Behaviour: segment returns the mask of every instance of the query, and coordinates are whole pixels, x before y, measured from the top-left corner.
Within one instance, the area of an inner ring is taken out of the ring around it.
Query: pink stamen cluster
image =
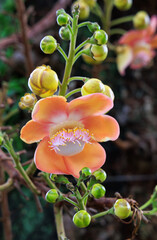
[[[75,127],[77,128],[71,129],[67,129],[69,130],[63,129],[60,131],[59,131],[51,138],[50,147],[54,150],[60,151],[59,146],[66,146],[67,141],[68,142],[71,142],[75,144],[77,142],[81,147],[81,142],[88,143],[90,143],[91,139],[91,136],[89,134],[89,130],[80,128]]]

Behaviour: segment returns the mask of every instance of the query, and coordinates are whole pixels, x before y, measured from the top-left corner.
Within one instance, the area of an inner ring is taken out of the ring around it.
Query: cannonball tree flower
[[[118,43],[117,52],[117,63],[118,69],[121,75],[125,75],[125,70],[129,65],[131,69],[139,69],[148,65],[151,61],[155,55],[155,51],[153,50],[157,48],[157,34],[155,35],[157,24],[157,16],[152,16],[150,22],[149,26],[146,29],[142,30],[132,30],[123,35],[120,39]]]
[[[84,167],[89,167],[92,172],[100,168],[104,163],[106,159],[106,154],[104,149],[98,142],[102,142],[110,140],[116,140],[119,135],[119,126],[116,120],[112,117],[104,114],[110,110],[113,106],[113,101],[108,97],[100,93],[96,93],[78,98],[68,103],[64,97],[60,96],[54,96],[39,100],[34,107],[32,114],[32,119],[21,129],[21,139],[27,143],[32,143],[40,141],[35,152],[34,160],[37,168],[45,172],[57,174],[67,174],[72,175],[77,178],[79,177],[79,171]]]

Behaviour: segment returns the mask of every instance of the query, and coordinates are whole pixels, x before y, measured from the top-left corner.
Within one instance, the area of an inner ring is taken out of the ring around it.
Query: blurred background
[[[110,114],[118,120],[121,130],[120,138],[115,142],[108,142],[103,144],[107,154],[107,160],[103,168],[106,172],[108,177],[105,183],[107,197],[114,197],[115,192],[119,192],[124,197],[130,196],[134,199],[141,205],[148,200],[157,182],[157,69],[157,58],[155,58],[150,66],[136,71],[127,69],[125,77],[120,76],[118,72],[115,60],[116,56],[114,52],[110,51],[104,63],[95,66],[87,65],[80,57],[75,65],[72,73],[73,77],[78,75],[99,78],[105,84],[111,87],[115,95],[115,102],[114,107]],[[58,33],[59,27],[56,23],[56,9],[63,8],[69,13],[71,13],[71,0],[25,0],[23,5],[20,0],[0,0],[0,104],[5,103],[5,108],[0,109],[0,126],[12,126],[11,135],[14,140],[14,146],[16,151],[20,151],[26,149],[27,153],[21,155],[23,163],[27,160],[32,158],[35,150],[36,144],[27,145],[20,140],[19,136],[19,132],[22,126],[29,120],[31,116],[29,112],[20,110],[18,106],[19,99],[27,92],[30,92],[27,84],[29,75],[34,68],[43,64],[50,65],[57,73],[60,79],[62,79],[64,68],[64,60],[57,51],[53,54],[49,56],[41,52],[40,47],[40,40],[46,35],[53,35],[61,45],[64,50],[68,51],[68,42],[61,41]],[[53,214],[53,209],[52,205],[46,203],[44,199],[40,198],[43,210],[43,212],[39,211],[33,195],[24,187],[22,187],[22,193],[16,189],[9,192],[9,206],[11,217],[13,236],[13,240],[38,240],[57,239]],[[120,222],[111,216],[107,216],[90,225],[87,229],[78,229],[74,226],[68,213],[65,210],[65,224],[67,235],[71,240],[86,240],[121,240],[130,238],[133,228],[133,224],[125,225]],[[142,223],[136,238],[138,240],[155,240],[157,235],[157,218],[153,217],[148,224]],[[157,15],[157,2],[153,0],[143,0],[139,1],[134,1],[133,6],[129,11],[130,14],[134,14],[141,9],[147,11],[150,16]],[[82,28],[79,32],[77,44],[85,40],[90,34],[87,28]],[[114,9],[113,12],[113,19],[128,14]],[[100,24],[100,20],[96,15],[91,13],[88,20],[93,22],[96,21]],[[81,87],[83,83],[71,83],[69,87],[69,91],[76,87]],[[3,240],[2,219],[0,217],[0,239]],[[129,23],[121,25],[127,30],[132,29],[132,23]],[[120,37],[116,35],[110,39],[114,44]],[[21,20],[20,11],[25,20],[22,26]],[[103,8],[103,1],[97,1]],[[21,37],[21,33],[26,34],[25,38]],[[22,32],[24,27],[25,33]]]

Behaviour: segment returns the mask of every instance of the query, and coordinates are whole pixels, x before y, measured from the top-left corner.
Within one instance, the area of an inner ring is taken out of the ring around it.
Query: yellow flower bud
[[[23,97],[22,96],[19,103],[19,107],[24,110],[24,109],[28,109],[29,110],[33,109],[34,106],[37,101],[36,96],[34,94],[26,93],[25,94]]]
[[[107,45],[100,45],[102,46],[94,45],[94,43],[91,47],[91,51],[93,55],[93,59],[95,59],[97,61],[102,61],[106,59],[108,52],[108,50]]]
[[[98,79],[94,78],[89,79],[83,86],[82,85],[81,93],[83,96],[86,95],[94,93],[103,93],[105,90],[104,84]]]
[[[114,94],[112,90],[108,85],[104,85],[100,80],[95,78],[92,78],[90,79],[82,86],[81,91],[82,96],[88,95],[94,93],[102,93],[107,96],[113,100],[114,100]]]
[[[96,0],[83,0],[88,6],[92,8],[93,7],[95,6],[96,2]]]
[[[149,25],[150,21],[149,14],[148,16],[147,12],[143,11],[140,11],[134,16],[133,21],[134,27],[137,29],[144,29]]]
[[[130,9],[132,5],[132,0],[114,0],[114,4],[117,8],[118,9],[122,11],[125,11]]]
[[[82,54],[83,59],[86,63],[96,65],[101,63],[103,61],[97,61],[95,60],[91,57],[85,54]],[[89,49],[91,46],[91,44],[86,44],[83,49]]]
[[[104,89],[103,94],[107,96],[113,100],[114,100],[114,94],[112,90],[108,85],[104,85]]]
[[[89,6],[83,1],[79,0],[75,2],[74,2],[72,6],[72,10],[75,6],[78,6],[79,4],[80,10],[79,8],[80,12],[79,17],[80,20],[84,20],[84,19],[88,18],[88,17],[90,13],[90,9]]]
[[[55,71],[51,70],[51,68],[52,67],[43,65],[39,67],[38,67],[32,72],[28,81],[29,88],[33,91],[32,92],[39,96],[44,98],[45,97],[51,96],[57,91],[58,83],[58,77]]]

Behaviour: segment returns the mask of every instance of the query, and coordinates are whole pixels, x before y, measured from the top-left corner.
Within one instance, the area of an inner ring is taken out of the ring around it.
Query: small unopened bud
[[[118,9],[122,11],[125,11],[130,9],[132,5],[132,0],[114,0],[114,4],[117,8]]]
[[[23,110],[25,109],[32,110],[34,106],[37,101],[35,94],[25,93],[25,94],[24,96],[20,98],[20,100],[19,104],[18,104],[21,109]]]
[[[46,194],[45,198],[47,202],[51,203],[55,203],[56,201],[59,197],[59,195],[56,189],[52,189],[50,190],[46,193]]]
[[[107,33],[103,30],[97,30],[97,32],[96,30],[93,36],[93,37],[96,41],[98,45],[102,45],[107,43],[108,39],[108,37]]]
[[[47,36],[46,36],[41,40],[40,45],[41,50],[46,54],[51,54],[55,51],[57,47],[57,43],[55,39],[55,38],[50,35],[49,35]]]
[[[107,45],[103,45],[99,46],[94,44],[91,46],[91,51],[93,56],[93,60],[94,59],[97,61],[102,61],[106,59],[108,52],[108,50]]]
[[[114,207],[114,211],[115,215],[121,219],[125,219],[126,218],[130,215],[131,211],[131,207],[129,203],[124,199],[119,199],[115,202]]]
[[[94,78],[89,79],[82,87],[81,90],[82,97],[83,96],[94,93],[103,93],[105,90],[104,84],[98,79]]]
[[[104,89],[103,94],[107,96],[113,100],[114,100],[115,97],[113,92],[111,88],[107,85],[104,85]]]
[[[88,167],[84,167],[80,172],[80,176],[83,178],[89,178],[87,177],[91,176],[91,171]]]
[[[140,11],[134,16],[133,21],[134,27],[137,29],[144,29],[149,25],[150,21],[149,14],[148,16],[147,12],[143,11]]]
[[[96,184],[94,184],[92,188],[91,193],[96,199],[98,199],[102,197],[104,197],[104,196],[106,192],[106,190],[104,186],[98,183]]]
[[[77,212],[73,217],[73,221],[76,226],[80,228],[84,228],[88,226],[89,225],[91,221],[91,217],[89,213],[84,210],[81,210]]]
[[[29,87],[32,91],[32,92],[41,97],[46,97],[51,96],[57,91],[58,85],[58,77],[55,71],[51,70],[51,68],[52,67],[43,65],[39,67],[37,67],[31,74],[28,83]]]
[[[68,24],[69,20],[69,18],[68,14],[64,13],[65,14],[61,14],[57,17],[57,21],[58,25],[62,26]]]
[[[92,58],[91,52],[91,46],[93,45],[89,44],[86,44],[84,48],[82,49],[86,50],[87,49],[88,50],[89,49],[90,54],[91,56],[90,56],[86,54],[82,54],[83,59],[87,64],[91,64],[96,65],[101,63],[103,61],[96,61],[96,60]]]
[[[79,13],[79,18],[80,20],[84,20],[84,19],[88,18],[90,12],[90,8],[89,7],[84,1],[79,0],[75,2],[74,2],[72,6],[72,10],[75,6],[79,6],[80,14]]]
[[[87,24],[87,26],[90,32],[94,33],[95,31],[100,30],[100,27],[98,23],[97,22],[91,23],[91,22]]]
[[[3,135],[1,131],[0,134],[0,147],[3,143]]]
[[[107,176],[105,171],[103,169],[99,169],[95,171],[95,173],[94,171],[92,175],[94,176],[97,181],[101,182],[101,183],[105,181]]]
[[[65,14],[66,13],[64,9],[62,7],[60,10],[59,8],[56,12],[56,16],[59,16],[61,14]]]
[[[68,27],[61,27],[59,31],[59,35],[61,38],[62,39],[68,41],[70,40],[70,29],[69,31]]]

